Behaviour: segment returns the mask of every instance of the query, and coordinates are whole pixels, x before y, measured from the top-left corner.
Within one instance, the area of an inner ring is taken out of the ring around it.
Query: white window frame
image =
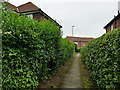
[[[78,45],[78,42],[74,42],[74,43]]]
[[[25,16],[30,17],[33,19],[33,14],[28,14]]]
[[[113,23],[111,26],[111,32],[113,29]]]

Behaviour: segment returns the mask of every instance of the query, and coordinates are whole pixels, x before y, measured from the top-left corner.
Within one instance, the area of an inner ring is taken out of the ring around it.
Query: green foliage
[[[1,1],[0,3],[0,28],[1,28],[2,16],[2,10]]]
[[[2,85],[2,33],[0,33],[0,88]]]
[[[120,29],[116,29],[112,31],[111,31],[104,35],[99,38],[96,39],[87,44],[86,46],[81,49],[82,57],[82,58],[84,61],[86,65],[90,71],[91,74],[93,78],[97,83],[100,88],[120,88]]]
[[[48,79],[51,73],[58,67],[63,64],[64,64],[65,60],[72,55],[73,51],[74,45],[67,40],[61,38],[61,33],[60,29],[55,23],[50,21],[51,20],[45,20],[40,22],[34,21],[35,20],[27,17],[26,17],[23,15],[16,14],[16,13],[12,11],[7,9],[8,8],[3,8],[2,15],[3,18],[2,19],[2,44],[3,44],[2,51],[2,88],[5,89],[17,89],[15,88],[22,89],[33,89],[37,87],[39,83],[40,80]],[[3,7],[6,7],[4,3]]]
[[[58,63],[64,65],[65,61],[72,56],[70,55],[73,55],[74,45],[74,44],[69,41],[68,39],[62,38],[61,37],[59,44],[59,48],[57,52],[58,54],[56,55],[58,55],[57,59],[58,58],[57,60],[60,62]]]
[[[74,44],[75,48],[75,52],[80,52],[80,48],[77,48],[77,44]]]
[[[0,2],[0,87],[2,87],[2,29],[1,31],[2,25],[1,26],[2,21],[2,11],[1,0]]]

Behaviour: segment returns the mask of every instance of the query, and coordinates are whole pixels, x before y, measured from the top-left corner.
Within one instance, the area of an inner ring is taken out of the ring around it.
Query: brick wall
[[[111,27],[109,25],[106,30],[106,34],[108,31],[111,31]]]
[[[115,22],[110,23],[112,24],[108,24],[110,25],[106,27],[106,33],[110,31],[111,31],[111,25],[113,25],[113,29],[115,29]],[[116,21],[116,28],[120,28],[120,16]]]
[[[42,15],[39,13],[34,13],[33,16],[34,19],[39,21],[43,19],[48,19],[46,18]]]
[[[117,22],[118,22],[118,29],[120,26],[120,16]]]
[[[80,41],[82,42],[78,42],[78,46],[77,47],[79,48],[84,46],[88,44],[88,42],[84,42]],[[85,43],[85,45],[82,44]]]
[[[92,38],[82,37],[75,37],[67,36],[66,39],[68,39],[71,43],[72,41],[72,37],[74,41],[73,43],[77,42],[78,43],[77,48],[80,48],[84,46],[87,44],[88,44],[88,42],[96,38]],[[84,42],[84,45],[83,44]]]

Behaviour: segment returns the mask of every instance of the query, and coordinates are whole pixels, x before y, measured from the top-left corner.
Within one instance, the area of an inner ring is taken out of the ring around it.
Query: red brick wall
[[[120,17],[118,20],[118,29],[120,26]]]
[[[116,27],[119,27],[119,23],[120,19],[117,19],[116,22]]]
[[[39,13],[34,13],[33,16],[34,19],[39,21],[43,19],[48,19],[46,18],[42,15]]]
[[[78,42],[77,48],[80,48],[81,46],[81,42]]]
[[[87,38],[83,37],[85,38],[81,37],[73,37],[75,41],[74,43],[78,42],[76,43],[78,43],[77,48],[79,48],[85,46],[87,44],[88,44],[88,42],[96,38],[89,38],[85,37]],[[66,39],[68,39],[71,43],[72,41],[72,37],[71,36],[67,36]],[[85,45],[83,45],[83,41],[85,44]]]
[[[112,25],[113,25],[113,29],[115,29],[115,22],[113,22]]]
[[[110,31],[111,31],[111,26],[108,26],[106,32],[106,33]]]
[[[84,42],[86,44],[84,45],[83,46],[83,42],[79,42],[78,41],[78,46],[76,47],[80,48],[84,46],[88,44],[88,42]]]
[[[115,22],[113,22],[113,23],[109,25],[106,29],[106,33],[110,31],[111,31],[111,25],[113,25],[113,29],[115,29],[114,26]],[[120,16],[116,21],[116,28],[120,28]]]

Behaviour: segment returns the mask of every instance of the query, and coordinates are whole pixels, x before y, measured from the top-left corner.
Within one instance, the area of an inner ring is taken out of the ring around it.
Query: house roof
[[[42,15],[48,19],[50,19],[55,22],[58,26],[60,26],[61,29],[63,27],[59,24],[53,19],[44,12],[38,7],[31,2],[28,2],[17,7],[12,4],[8,2],[4,2],[8,5],[9,8],[13,9],[17,12],[21,13],[25,13],[32,12],[33,13],[37,11],[41,13]]]
[[[14,5],[8,2],[4,2],[8,5],[8,7],[15,10],[16,11],[17,11],[17,7]]]
[[[73,37],[73,41],[76,42],[77,42],[83,41],[88,42],[92,40],[96,38],[88,37]],[[71,42],[72,40],[72,36],[67,36],[66,38],[70,40]]]
[[[19,12],[24,12],[36,10],[37,10],[41,9],[39,8],[31,2],[29,2],[24,4],[23,4],[17,7],[19,10]]]
[[[25,12],[37,10],[41,9],[39,8],[31,2],[28,2],[19,6],[16,6],[8,2],[4,2],[8,5],[8,7],[15,10],[16,11],[20,10],[19,11],[20,13]],[[18,10],[17,9],[18,7]]]
[[[104,29],[105,29],[110,25],[116,20],[120,17],[120,13],[118,13],[118,15],[113,18],[105,27],[104,25]]]

